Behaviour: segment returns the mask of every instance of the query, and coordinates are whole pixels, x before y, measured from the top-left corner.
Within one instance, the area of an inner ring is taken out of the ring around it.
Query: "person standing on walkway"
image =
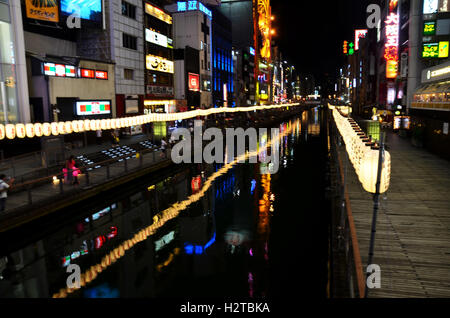
[[[75,185],[79,184],[78,178],[78,174],[79,172],[75,165],[76,164],[74,156],[72,154],[66,163],[67,174],[68,176],[68,181],[73,181],[72,184]]]
[[[98,145],[101,145],[102,143],[102,130],[100,129],[96,131],[96,140]]]
[[[10,187],[14,181],[14,179],[12,178],[8,180],[4,174],[1,174],[0,177],[0,213],[5,211],[6,205],[7,196],[7,192]]]

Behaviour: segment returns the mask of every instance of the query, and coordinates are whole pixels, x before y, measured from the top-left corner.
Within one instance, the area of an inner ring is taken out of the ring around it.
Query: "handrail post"
[[[32,197],[31,188],[31,184],[29,184],[27,188],[28,196],[28,204],[31,205],[32,203]]]
[[[59,177],[60,193],[61,194],[65,193],[64,192],[63,185],[63,179],[61,175]]]
[[[140,167],[144,166],[143,165],[143,153],[139,153],[139,155]]]
[[[106,167],[107,173],[107,179],[110,179],[110,164],[108,160],[107,163]]]
[[[89,177],[89,173],[87,167],[86,168],[86,173],[85,171],[86,175],[86,185],[88,186],[90,182]]]
[[[128,167],[127,160],[128,159],[124,158],[124,166],[125,172],[128,172]]]

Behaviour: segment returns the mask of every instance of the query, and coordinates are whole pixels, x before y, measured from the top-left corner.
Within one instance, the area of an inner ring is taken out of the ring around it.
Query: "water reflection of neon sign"
[[[168,244],[173,241],[175,236],[175,232],[173,231],[167,234],[157,241],[155,241],[155,252],[159,251],[161,249]]]
[[[194,254],[199,255],[203,254],[211,245],[215,243],[216,237],[216,232],[214,232],[213,236],[210,241],[209,241],[203,246],[199,245],[195,245],[187,243],[185,243],[185,250],[186,254],[190,255]]]

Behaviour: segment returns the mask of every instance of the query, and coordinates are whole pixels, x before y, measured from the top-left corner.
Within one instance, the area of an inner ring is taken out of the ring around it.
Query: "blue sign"
[[[212,11],[208,9],[205,5],[198,1],[184,1],[182,2],[177,2],[177,11],[179,12],[192,11],[196,11],[198,10],[202,12],[212,19]]]
[[[250,47],[250,54],[254,56],[255,54],[255,49],[252,47]]]
[[[79,13],[81,19],[89,20],[98,22],[102,21],[102,0],[61,0],[61,12],[69,15],[75,13]]]

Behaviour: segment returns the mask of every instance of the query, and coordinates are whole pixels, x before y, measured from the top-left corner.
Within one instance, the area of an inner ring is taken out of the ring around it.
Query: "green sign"
[[[354,43],[352,42],[349,43],[349,48],[348,53],[349,55],[353,55],[354,53]]]
[[[424,24],[423,35],[435,35],[436,33],[436,22],[434,21],[432,22],[425,22]]]
[[[439,54],[439,43],[426,43],[428,44],[423,44],[422,57],[425,58],[438,58]]]

